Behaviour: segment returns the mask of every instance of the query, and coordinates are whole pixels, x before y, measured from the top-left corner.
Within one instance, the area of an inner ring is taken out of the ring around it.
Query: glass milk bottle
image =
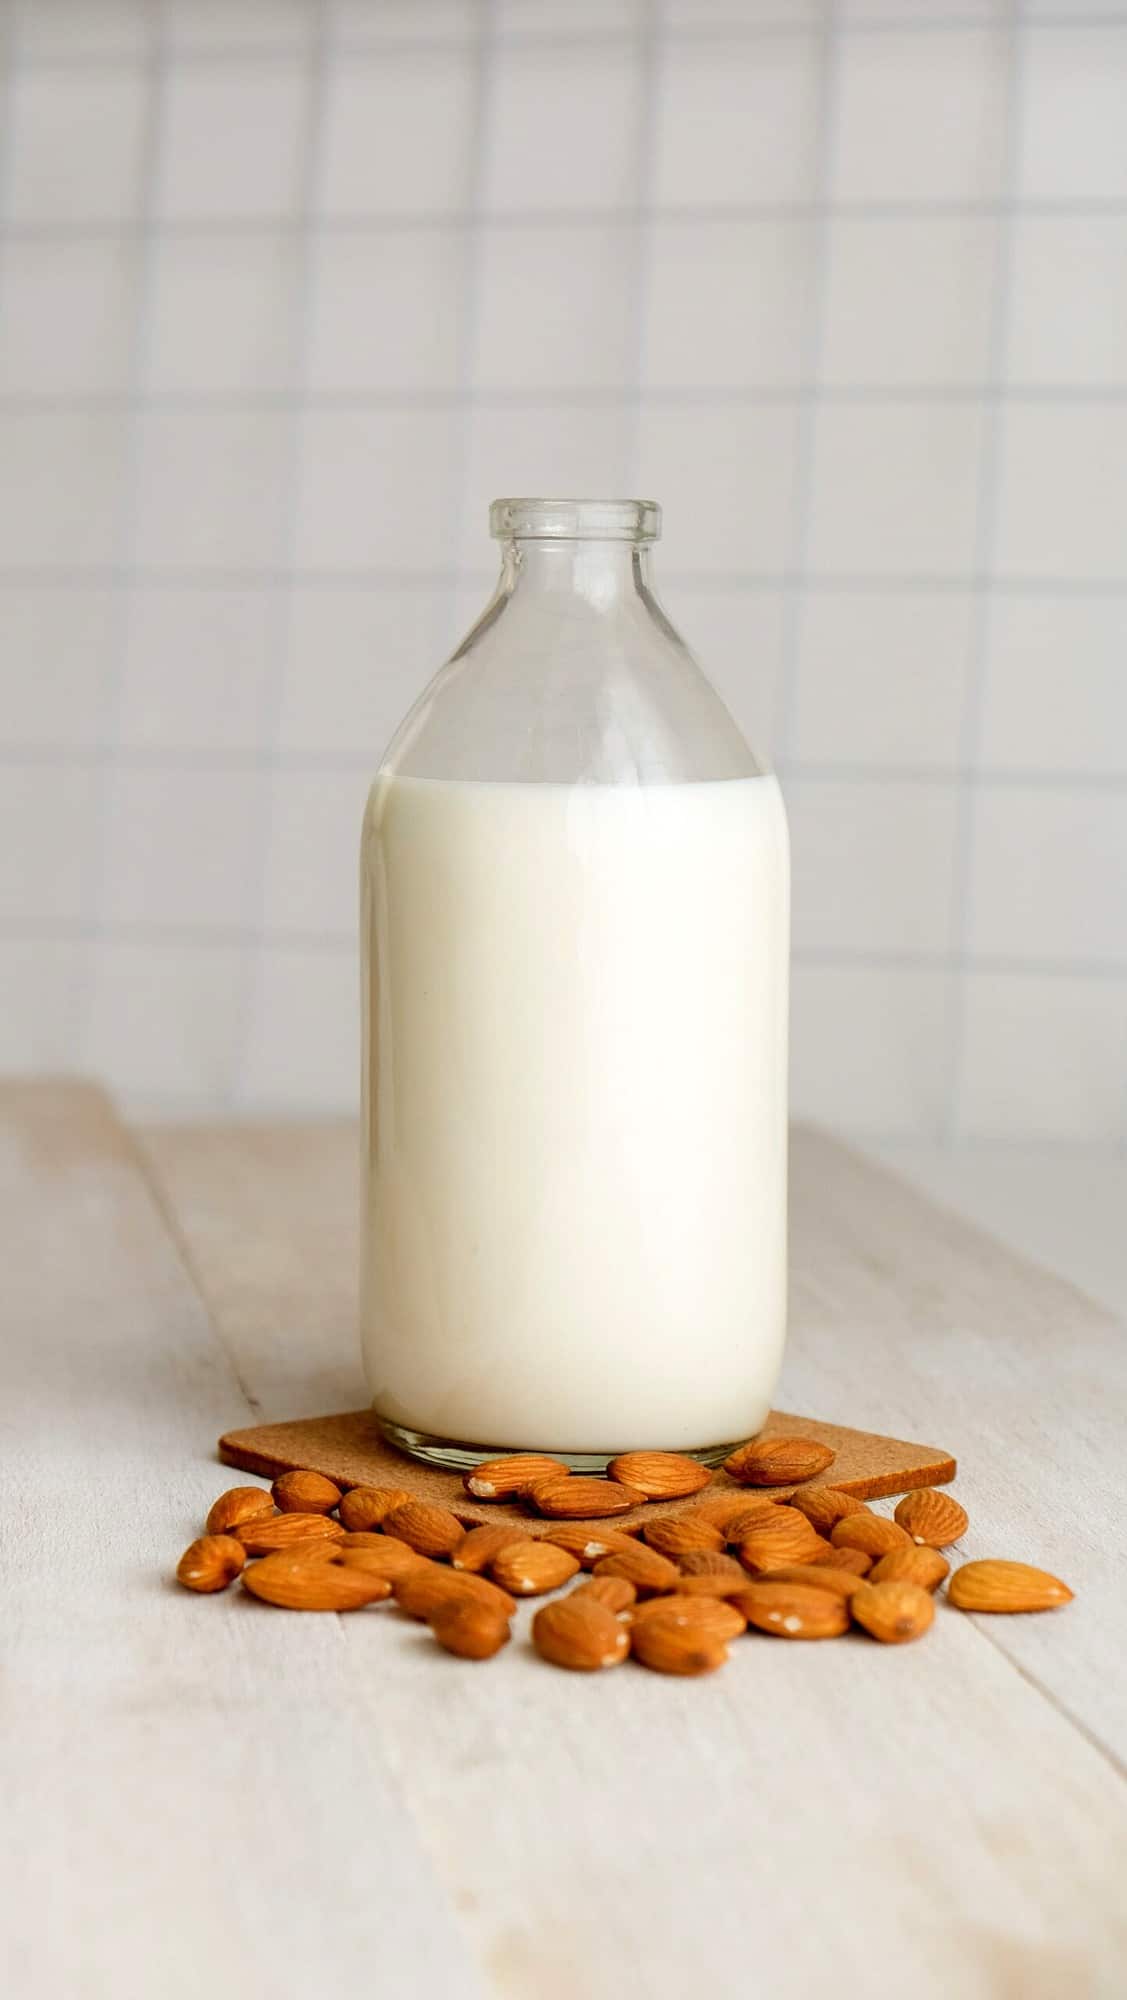
[[[519,499],[494,502],[490,528],[501,546],[501,574],[492,602],[394,737],[373,783],[362,835],[364,1059],[363,1353],[374,1408],[388,1437],[415,1455],[456,1467],[507,1449],[546,1449],[584,1467],[626,1448],[689,1450],[711,1463],[762,1426],[780,1370],[786,1315],[786,1102],[789,899],[788,841],[782,796],[653,596],[649,568],[660,512],[651,502]]]

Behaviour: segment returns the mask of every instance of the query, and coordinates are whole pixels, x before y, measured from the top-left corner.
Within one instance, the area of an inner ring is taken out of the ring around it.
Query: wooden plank
[[[8,1993],[174,2000],[329,1991],[340,1997],[418,1988],[470,1996],[481,1991],[462,1938],[406,1811],[376,1728],[367,1726],[335,1618],[293,1622],[256,1616],[253,1604],[194,1599],[169,1581],[178,1551],[196,1532],[218,1481],[208,1448],[214,1428],[240,1399],[239,1384],[157,1209],[132,1147],[100,1094],[87,1088],[12,1086],[0,1092],[0,1185],[6,1229],[6,1314],[2,1367],[5,1711],[0,1868]]]
[[[465,1492],[460,1475],[414,1461],[385,1441],[369,1409],[232,1430],[217,1441],[223,1462],[268,1478],[294,1468],[319,1470],[343,1485],[397,1485],[452,1512],[467,1524],[517,1518],[535,1535],[537,1519],[517,1503],[477,1503]],[[938,1449],[779,1411],[771,1412],[762,1435],[811,1437],[835,1453],[831,1466],[807,1485],[830,1485],[868,1499],[951,1481],[957,1469],[953,1457]],[[676,1516],[699,1502],[702,1494],[687,1500],[656,1502],[604,1520],[593,1519],[591,1526],[613,1526],[630,1533],[660,1516]],[[739,1493],[744,1490],[718,1469],[707,1492]],[[784,1484],[771,1489],[772,1497],[784,1500],[797,1489]]]
[[[786,1376],[788,1402],[898,1430],[948,1433],[964,1461],[959,1490],[975,1514],[969,1552],[1054,1555],[1081,1595],[1067,1612],[1039,1619],[979,1622],[944,1609],[923,1646],[882,1650],[859,1638],[825,1648],[742,1641],[726,1671],[707,1683],[671,1684],[632,1666],[589,1680],[544,1668],[522,1638],[488,1667],[453,1665],[422,1632],[374,1613],[341,1625],[356,1687],[498,1993],[508,2000],[555,2000],[580,1989],[601,2000],[632,1984],[660,1999],[747,1973],[785,2000],[830,1987],[880,2000],[911,1990],[918,2000],[1118,1996],[1127,1929],[1120,1888],[1127,1838],[1125,1790],[1107,1755],[1116,1713],[1097,1687],[1117,1676],[1123,1626],[1089,1619],[1111,1508],[1080,1534],[1094,1499],[1068,1480],[1075,1452],[1086,1481],[1105,1446],[1087,1428],[1122,1381],[1107,1320],[1082,1300],[821,1138],[800,1134],[795,1147],[794,1329]],[[327,1379],[360,1387],[353,1322],[354,1141],[347,1129],[311,1135],[315,1174],[303,1168],[304,1134],[279,1130],[155,1132],[146,1141],[208,1298],[263,1409],[292,1408],[304,1365],[313,1409]],[[296,1314],[280,1264],[302,1272]]]

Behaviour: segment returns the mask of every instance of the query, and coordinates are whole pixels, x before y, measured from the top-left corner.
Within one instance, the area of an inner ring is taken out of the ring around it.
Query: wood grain
[[[466,1493],[460,1476],[410,1459],[386,1441],[369,1409],[231,1431],[219,1438],[218,1453],[225,1463],[272,1479],[286,1469],[314,1469],[345,1485],[397,1485],[450,1510],[467,1524],[515,1517],[537,1532],[528,1512],[517,1504],[477,1503]],[[798,1435],[823,1441],[835,1454],[833,1465],[807,1485],[832,1485],[865,1498],[900,1494],[912,1488],[947,1482],[956,1475],[955,1459],[938,1449],[781,1412],[771,1412],[763,1435]],[[613,1526],[629,1531],[661,1515],[679,1515],[712,1492],[746,1492],[720,1470],[715,1473],[710,1487],[690,1498],[651,1503],[630,1513],[592,1522],[591,1526]],[[784,1499],[795,1491],[793,1484],[770,1488],[771,1498]]]

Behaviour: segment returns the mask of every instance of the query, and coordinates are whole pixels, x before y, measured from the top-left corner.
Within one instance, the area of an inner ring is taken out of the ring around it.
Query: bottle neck
[[[581,599],[594,610],[609,609],[634,596],[650,592],[650,547],[625,540],[511,538],[502,542],[501,591],[509,598],[522,600],[548,593]]]

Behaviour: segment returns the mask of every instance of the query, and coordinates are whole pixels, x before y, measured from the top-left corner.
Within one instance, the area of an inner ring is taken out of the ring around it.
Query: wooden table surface
[[[799,1131],[793,1147],[792,1330],[781,1404],[951,1446],[971,1521],[964,1554],[1029,1558],[1065,1575],[1079,1595],[1063,1614],[989,1621],[943,1611],[919,1646],[742,1644],[714,1679],[684,1684],[628,1669],[587,1679],[547,1669],[519,1641],[488,1667],[450,1661],[421,1629],[382,1616],[285,1617],[236,1594],[196,1600],[169,1582],[174,1560],[229,1477],[213,1460],[215,1436],[238,1421],[347,1408],[364,1400],[353,1336],[354,1138],[344,1127],[180,1128],[129,1135],[93,1088],[29,1083],[0,1092],[8,1320],[3,1348],[3,1742],[0,1799],[6,1993],[45,2000],[188,2000],[503,1996],[503,2000],[663,2000],[708,1991],[871,2000],[1121,2000],[1127,1986],[1127,1643],[1122,1552],[1127,1505],[1127,1343],[1109,1315],[825,1137]]]

